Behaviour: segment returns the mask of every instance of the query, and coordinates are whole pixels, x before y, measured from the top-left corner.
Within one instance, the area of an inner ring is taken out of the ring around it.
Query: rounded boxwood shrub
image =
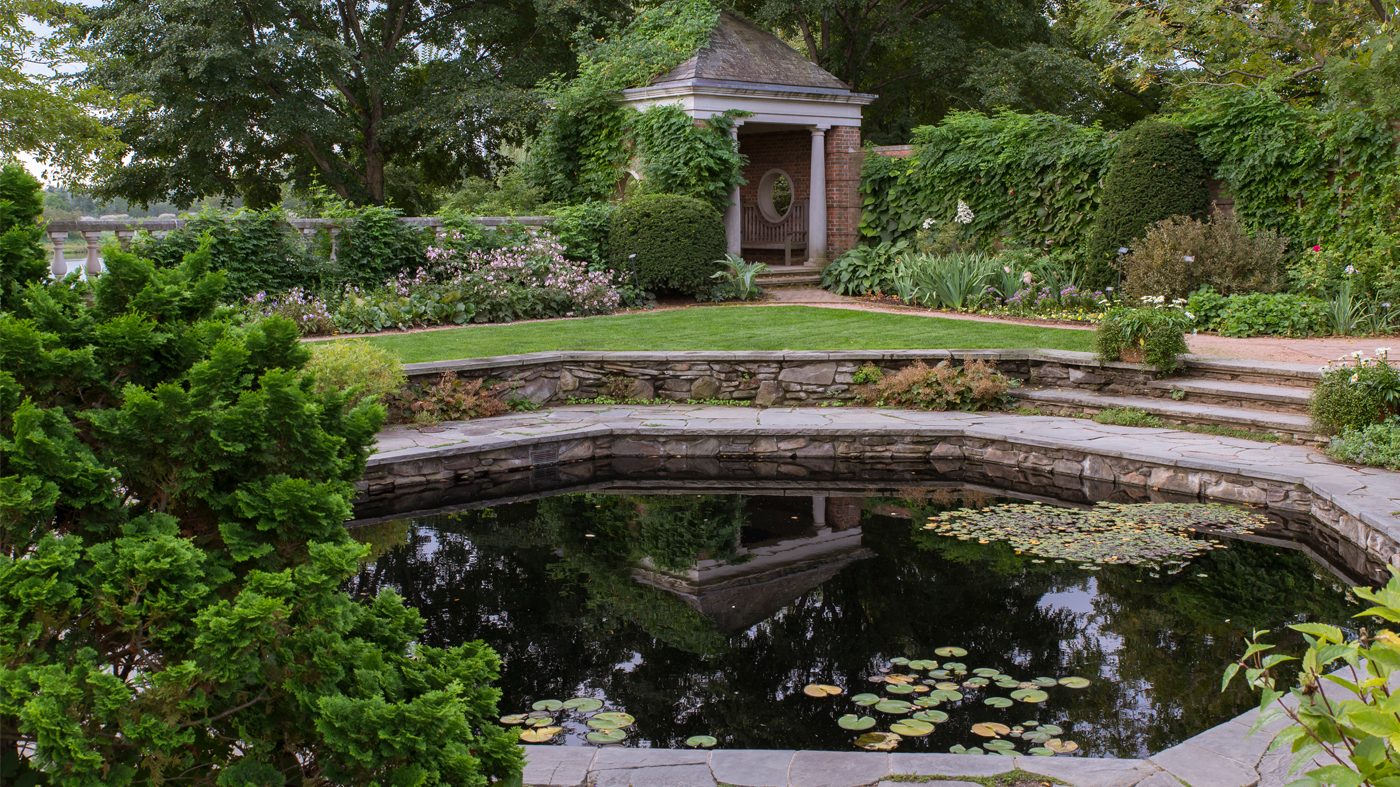
[[[609,239],[609,262],[613,268],[627,275],[634,271],[639,286],[651,292],[674,292],[695,295],[709,292],[713,284],[712,275],[721,269],[721,261],[727,250],[722,215],[712,205],[695,198],[669,194],[640,195],[623,204],[613,216]]]
[[[1209,204],[1206,165],[1193,136],[1180,126],[1154,121],[1147,121],[1136,125],[1124,133],[1104,182],[1102,203],[1095,216],[1088,254],[1090,284],[1097,286],[1111,283],[1114,259],[1119,248],[1127,247],[1144,236],[1148,227],[1164,219],[1178,215],[1204,218]]]

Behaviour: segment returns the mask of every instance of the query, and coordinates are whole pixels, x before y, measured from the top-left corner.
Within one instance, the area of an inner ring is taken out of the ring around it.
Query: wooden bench
[[[743,206],[741,213],[741,249],[784,250],[784,265],[792,265],[793,250],[806,251],[808,246],[807,202],[801,201],[792,204],[783,219],[778,222],[771,222],[765,217],[757,206]]]

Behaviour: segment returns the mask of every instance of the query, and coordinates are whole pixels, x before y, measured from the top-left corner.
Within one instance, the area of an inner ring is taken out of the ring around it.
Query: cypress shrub
[[[708,293],[713,285],[712,274],[720,270],[727,248],[723,220],[719,211],[701,199],[671,194],[639,195],[621,206],[613,216],[609,239],[609,262],[614,269],[625,274],[635,273],[638,286],[653,292],[675,292],[694,295]]]
[[[43,196],[39,182],[19,164],[11,163],[0,167],[0,309],[12,308],[10,302],[11,296],[18,297],[18,291],[28,284],[45,279],[49,273],[49,264],[46,259],[43,227],[36,222],[43,212]]]
[[[1104,182],[1102,205],[1096,213],[1088,251],[1088,281],[1093,286],[1109,285],[1113,278],[1113,261],[1119,248],[1128,247],[1145,236],[1148,227],[1166,218],[1179,215],[1203,219],[1208,208],[1207,167],[1193,136],[1180,126],[1153,121],[1136,124],[1124,134]]]

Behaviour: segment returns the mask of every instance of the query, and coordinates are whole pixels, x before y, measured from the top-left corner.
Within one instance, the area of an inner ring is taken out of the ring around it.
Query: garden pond
[[[1326,549],[1297,541],[1299,525],[1266,511],[1163,502],[1066,503],[982,486],[951,483],[865,489],[769,485],[745,490],[708,485],[622,482],[456,506],[458,511],[352,521],[352,533],[374,550],[349,591],[367,597],[392,587],[424,616],[423,643],[441,646],[482,639],[502,657],[500,714],[542,745],[709,746],[764,749],[884,750],[1129,757],[1146,757],[1242,713],[1257,702],[1238,682],[1222,694],[1221,675],[1254,629],[1273,630],[1283,652],[1300,653],[1305,643],[1287,624],[1322,621],[1348,627],[1359,608],[1348,586],[1372,580],[1325,560]]]

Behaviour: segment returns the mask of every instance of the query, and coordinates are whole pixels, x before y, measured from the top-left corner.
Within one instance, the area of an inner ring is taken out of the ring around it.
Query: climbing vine
[[[1040,245],[1077,247],[1083,243],[1100,200],[1101,181],[1115,148],[1112,135],[1097,126],[1086,127],[1054,115],[1001,112],[991,116],[968,112],[953,113],[938,125],[915,129],[913,155],[904,159],[868,155],[863,174],[864,214],[860,231],[867,237],[884,241],[911,237],[926,219],[951,220],[961,199],[971,207],[975,216],[970,228],[987,243],[996,238]]]
[[[531,144],[528,177],[561,202],[575,203],[611,198],[634,153],[628,146],[628,134],[635,134],[652,143],[649,150],[634,151],[644,159],[649,155],[670,186],[698,183],[707,168],[731,166],[737,178],[737,154],[716,158],[716,132],[727,136],[728,126],[711,124],[710,133],[677,127],[670,112],[651,109],[640,117],[656,114],[655,119],[639,120],[638,112],[618,106],[617,99],[622,90],[643,85],[681,63],[706,44],[718,18],[718,8],[708,0],[670,0],[640,13],[628,28],[597,41],[584,37],[579,38],[580,68],[573,79],[554,78],[544,86],[554,110],[540,135]],[[709,196],[686,190],[687,195],[705,198]]]
[[[1235,200],[1235,212],[1251,229],[1273,229],[1293,241],[1295,253],[1317,245],[1320,253],[1301,255],[1293,271],[1297,285],[1310,289],[1331,289],[1351,264],[1367,289],[1378,287],[1394,288],[1400,263],[1400,155],[1396,132],[1387,119],[1366,108],[1341,108],[1328,111],[1291,105],[1265,91],[1223,90],[1200,94],[1177,119],[1195,134],[1203,155]]]
[[[728,206],[731,192],[745,182],[740,172],[745,160],[738,152],[730,135],[737,112],[731,111],[711,118],[707,123],[698,125],[677,105],[652,107],[641,113],[631,112],[628,118],[637,160],[640,164],[643,188],[646,192],[679,194],[705,200],[721,211]]]

